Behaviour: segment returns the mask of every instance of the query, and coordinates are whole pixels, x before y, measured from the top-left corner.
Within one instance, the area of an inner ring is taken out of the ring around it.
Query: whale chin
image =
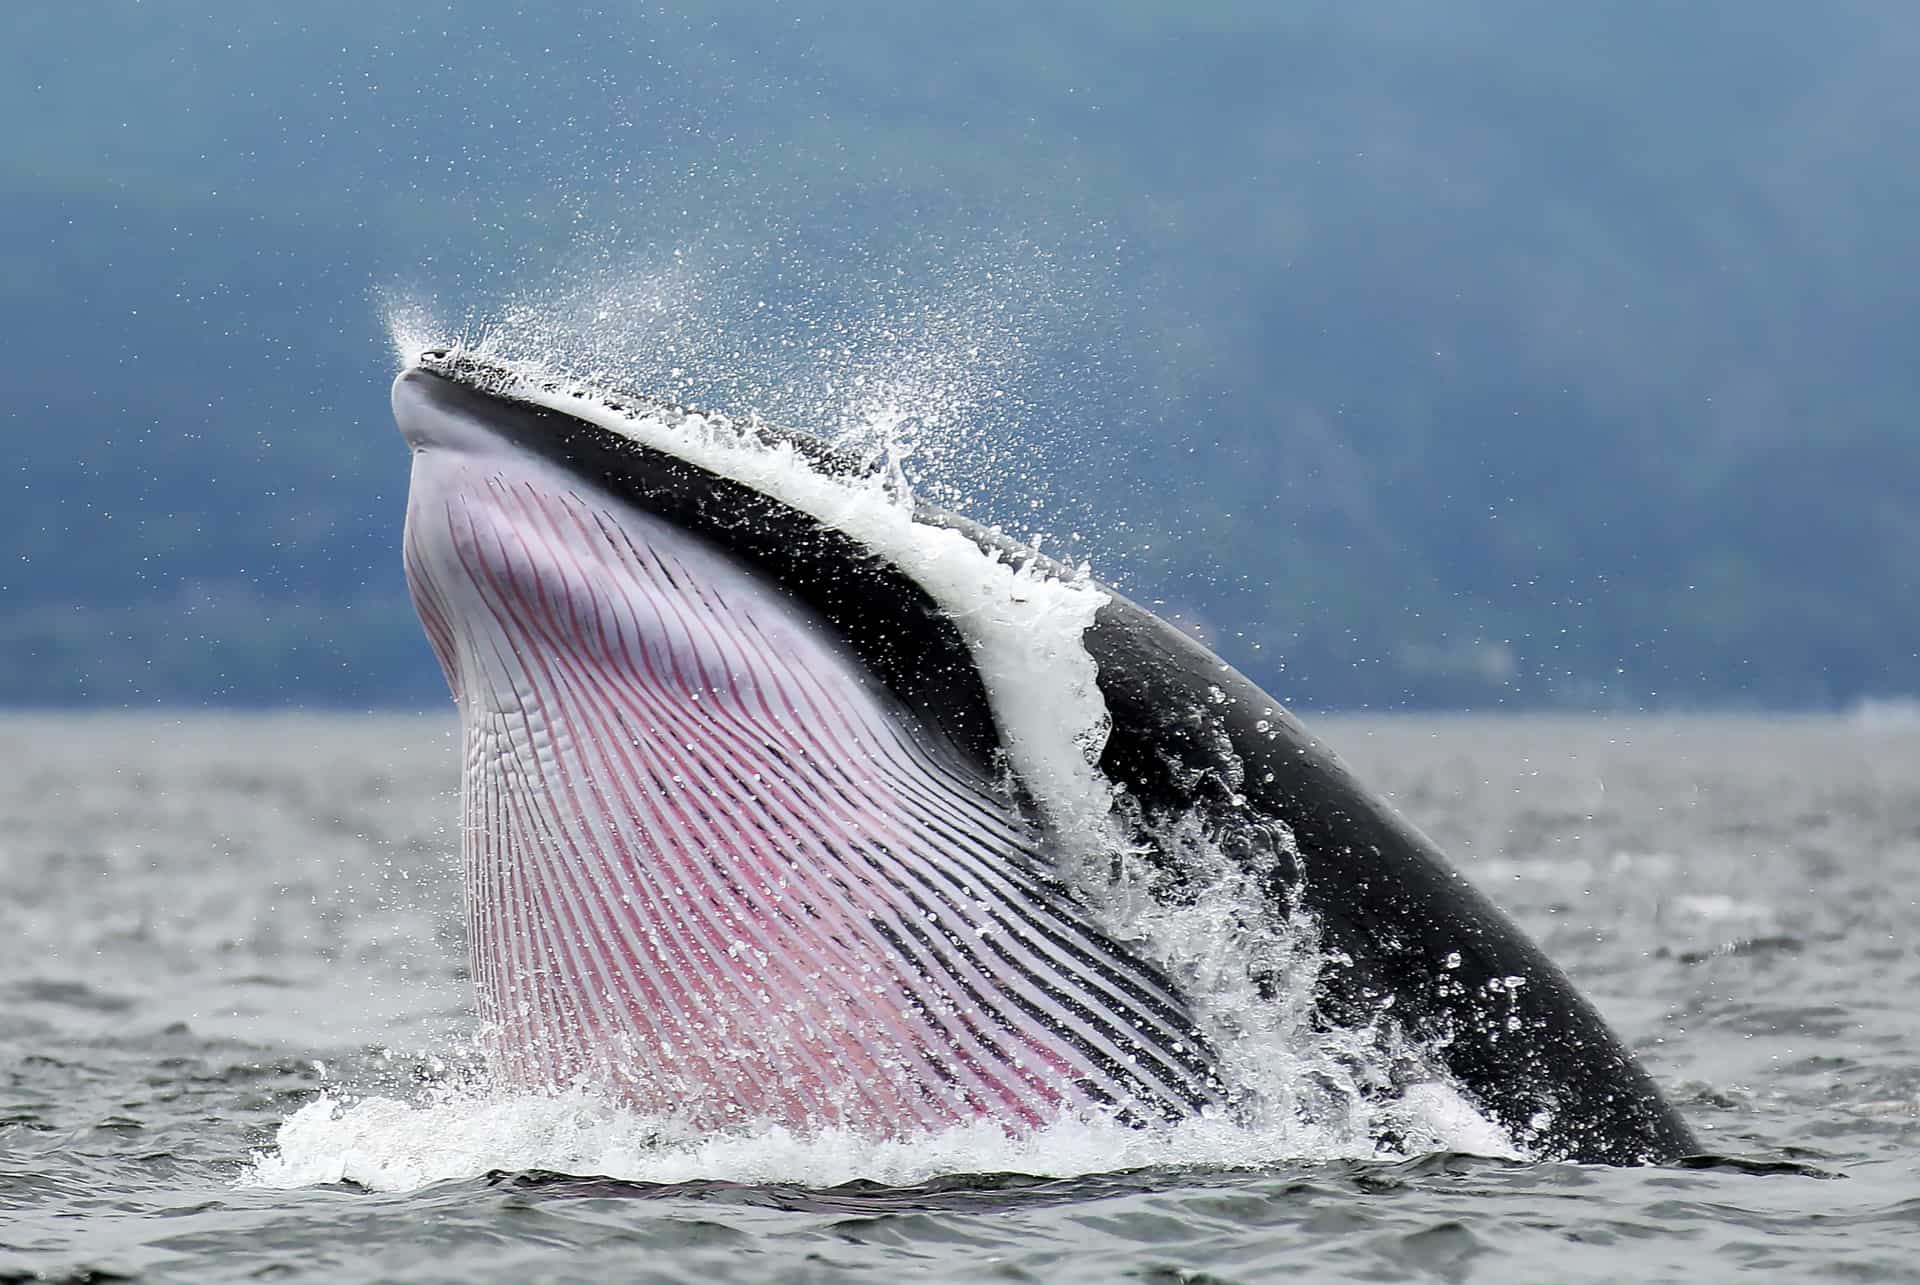
[[[1159,974],[1098,932],[1053,878],[1043,839],[997,774],[901,701],[820,616],[747,563],[529,446],[446,380],[416,369],[395,383],[396,416],[415,450],[404,543],[406,573],[422,623],[458,704],[464,736],[463,841],[472,963],[489,1059],[504,1082],[534,1090],[581,1084],[702,1127],[758,1122],[891,1134],[987,1117],[1020,1128],[1087,1113],[1133,1120],[1180,1117],[1219,1099],[1210,1053],[1183,1001]]]

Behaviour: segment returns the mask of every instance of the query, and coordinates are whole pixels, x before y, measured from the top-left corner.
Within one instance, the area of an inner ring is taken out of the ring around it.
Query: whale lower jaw
[[[702,1128],[759,1121],[890,1134],[986,1117],[1022,1127],[1091,1112],[1129,1120],[1180,1117],[1221,1099],[1210,1056],[1180,996],[1149,967],[1100,934],[1048,875],[1035,833],[994,780],[908,713],[815,616],[722,551],[421,395],[401,418],[417,444],[404,554],[416,605],[460,707],[464,738],[463,839],[472,963],[489,1057],[503,1082],[535,1089],[586,1083],[646,1112],[671,1112]]]

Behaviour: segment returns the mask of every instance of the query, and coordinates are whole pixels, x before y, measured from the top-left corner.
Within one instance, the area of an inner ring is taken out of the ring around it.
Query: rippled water
[[[1710,1280],[1741,1269],[1904,1281],[1920,1269],[1920,953],[1920,726],[1912,720],[1317,719],[1314,726],[1526,925],[1621,1027],[1722,1159],[1687,1168],[1612,1170],[1439,1155],[1396,1162],[1270,1158],[1259,1164],[1158,1166],[1065,1178],[959,1175],[901,1188],[854,1180],[862,1159],[763,1152],[758,1171],[833,1176],[833,1185],[737,1181],[739,1163],[652,1183],[485,1168],[493,1156],[541,1155],[557,1129],[583,1133],[579,1157],[646,1145],[579,1106],[499,1122],[537,1137],[489,1138],[485,1120],[406,1113],[459,1081],[467,1008],[453,851],[455,753],[450,719],[216,716],[0,719],[8,763],[0,801],[0,1279],[173,1278],[803,1280],[1253,1281],[1306,1272],[1317,1279]],[[410,1191],[369,1190],[381,1173],[428,1183]],[[378,1097],[424,1131],[353,1106]],[[299,1127],[317,1120],[324,1136],[301,1151]]]

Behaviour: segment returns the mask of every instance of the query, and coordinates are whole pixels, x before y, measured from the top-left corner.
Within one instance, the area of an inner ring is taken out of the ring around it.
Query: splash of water
[[[1066,1119],[1027,1134],[1011,1134],[987,1120],[907,1137],[877,1139],[837,1128],[800,1132],[777,1126],[696,1135],[670,1118],[635,1115],[579,1090],[544,1097],[441,1091],[419,1104],[382,1097],[350,1099],[324,1095],[295,1111],[278,1129],[272,1148],[256,1152],[239,1182],[246,1186],[289,1188],[347,1182],[378,1191],[406,1191],[437,1182],[469,1179],[497,1170],[538,1170],[653,1184],[709,1180],[827,1187],[862,1179],[904,1187],[951,1175],[1009,1172],[1060,1178],[1149,1167],[1264,1168],[1279,1160],[1387,1159],[1440,1150],[1514,1158],[1512,1146],[1443,1085],[1423,1085],[1409,1091],[1396,1108],[1405,1119],[1400,1149],[1383,1149],[1283,1118],[1259,1129],[1221,1118],[1195,1118],[1151,1129],[1136,1129],[1102,1120]]]
[[[1086,287],[1054,255],[1018,242],[973,250],[933,264],[870,264],[847,279],[823,276],[784,244],[693,243],[645,260],[577,246],[573,264],[537,284],[520,285],[494,306],[449,318],[425,295],[393,292],[380,299],[401,368],[425,348],[449,343],[480,356],[586,387],[623,390],[740,418],[804,427],[869,460],[900,486],[937,505],[976,516],[993,513],[1026,538],[1078,511],[1079,499],[1055,491],[1056,462],[1077,460],[1089,448],[1083,431],[1062,428],[1056,407],[1101,395],[1097,371],[1076,366],[1068,390],[1043,385],[1060,378],[1049,337],[1084,328]]]

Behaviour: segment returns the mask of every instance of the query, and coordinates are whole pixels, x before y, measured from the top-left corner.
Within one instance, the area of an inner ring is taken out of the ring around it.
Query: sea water
[[[1431,835],[1570,972],[1638,1051],[1717,1156],[1683,1167],[1615,1170],[1502,1158],[1462,1120],[1427,1154],[1330,1154],[1307,1135],[1257,1137],[1203,1120],[1170,1141],[1083,1126],[1014,1142],[985,1127],[910,1144],[777,1134],[700,1138],[584,1098],[492,1097],[473,1054],[456,853],[457,747],[451,716],[9,715],[0,819],[0,1279],[172,1278],[798,1280],[1256,1281],[1299,1272],[1321,1279],[1703,1280],[1740,1270],[1910,1280],[1920,1251],[1920,950],[1920,726],[1881,719],[1392,718],[1309,722]]]

